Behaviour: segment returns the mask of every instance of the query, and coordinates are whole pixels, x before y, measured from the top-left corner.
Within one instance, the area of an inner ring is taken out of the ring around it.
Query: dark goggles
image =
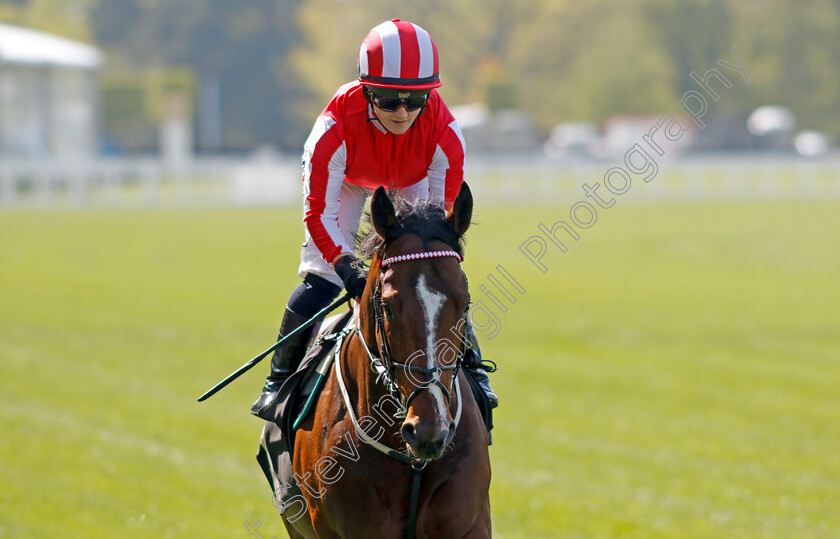
[[[371,87],[365,87],[370,102],[383,111],[388,112],[392,112],[401,106],[405,105],[409,111],[413,111],[422,108],[427,102],[429,95],[428,91],[414,90],[404,90],[388,88],[381,88],[377,87],[375,90]]]

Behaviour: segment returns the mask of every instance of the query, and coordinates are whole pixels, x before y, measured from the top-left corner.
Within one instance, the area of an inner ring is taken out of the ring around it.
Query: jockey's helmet
[[[440,86],[438,54],[437,49],[428,32],[422,28],[410,22],[396,19],[379,24],[371,30],[364,40],[360,48],[358,62],[359,80],[362,85],[384,88],[415,90],[429,90]]]

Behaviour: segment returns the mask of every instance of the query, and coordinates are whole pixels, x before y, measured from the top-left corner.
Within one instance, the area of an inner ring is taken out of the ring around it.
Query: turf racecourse
[[[502,401],[494,430],[492,501],[495,537],[560,537],[840,537],[840,315],[840,203],[780,204],[617,206],[607,211],[563,254],[553,246],[542,260],[548,270],[543,274],[517,249],[525,239],[564,216],[558,208],[477,209],[465,263],[475,300],[489,301],[478,289],[499,263],[527,290],[504,314],[494,307],[502,330],[493,340],[482,338],[484,353],[503,368],[493,379]],[[301,232],[298,210],[63,212],[0,212],[0,537],[247,538],[245,523],[263,522],[258,531],[266,538],[285,536],[254,458],[261,423],[247,414],[267,368],[262,364],[206,403],[196,404],[196,396],[272,342],[287,293],[294,284]]]

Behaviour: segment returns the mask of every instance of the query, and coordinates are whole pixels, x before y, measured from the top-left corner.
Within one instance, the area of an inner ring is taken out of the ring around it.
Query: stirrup
[[[487,373],[492,373],[499,369],[494,361],[481,358],[481,353],[474,350],[475,349],[468,348],[466,352],[461,359],[461,364],[466,368],[472,370],[482,369]]]
[[[479,366],[473,368],[479,369],[483,369],[487,373],[492,373],[498,370],[498,366],[495,362],[491,360],[481,359],[479,362]]]

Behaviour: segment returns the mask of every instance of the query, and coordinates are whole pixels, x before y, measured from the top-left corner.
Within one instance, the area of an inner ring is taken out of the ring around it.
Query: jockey
[[[366,284],[366,272],[354,255],[355,238],[366,199],[380,186],[398,191],[402,197],[412,200],[433,199],[451,208],[463,180],[464,142],[458,125],[435,88],[440,86],[437,48],[427,32],[415,24],[395,19],[381,24],[372,29],[361,45],[358,62],[359,79],[341,87],[318,118],[304,147],[303,167],[304,218],[306,238],[302,248],[299,275],[303,280],[291,293],[280,328],[278,339],[295,329],[330,303],[345,288],[355,299],[361,297]],[[300,364],[315,329],[300,332],[275,351],[271,363],[271,369],[261,395],[251,409],[252,414],[270,420],[279,388]],[[466,339],[474,345],[464,357],[464,366],[474,372],[494,408],[498,402],[481,363],[474,332],[468,323]]]

